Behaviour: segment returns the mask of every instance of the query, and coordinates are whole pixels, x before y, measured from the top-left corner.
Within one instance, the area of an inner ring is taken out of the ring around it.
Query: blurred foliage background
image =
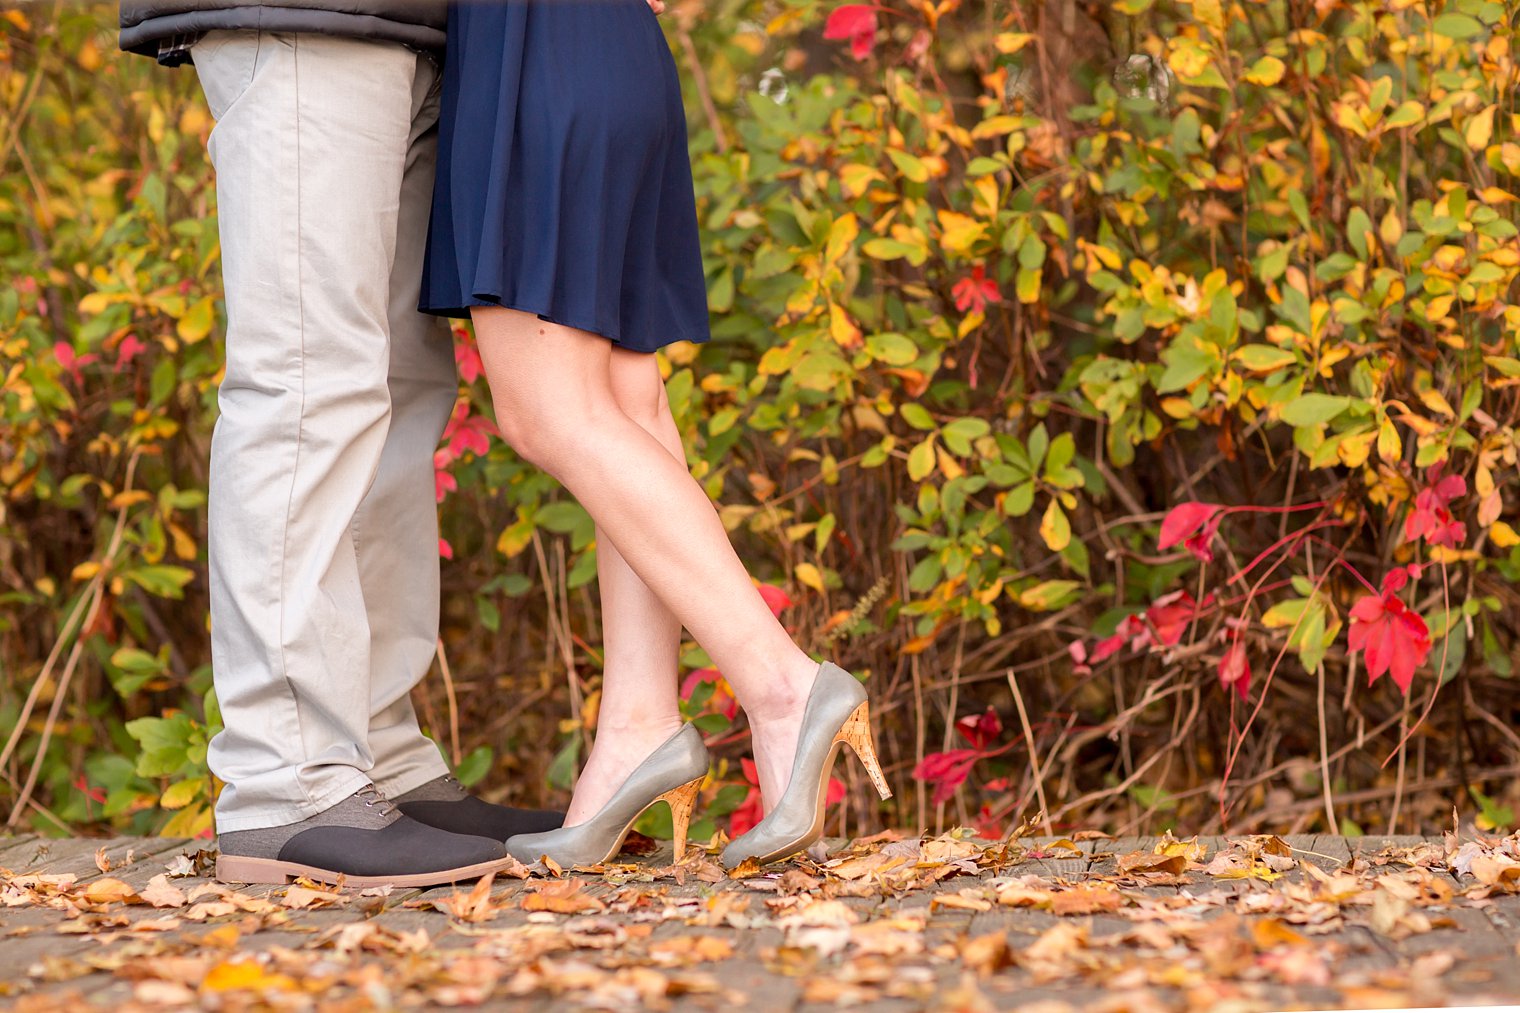
[[[1054,830],[1434,832],[1453,817],[1502,828],[1520,803],[1516,425],[1520,359],[1516,0],[885,0],[879,7],[804,0],[679,0],[663,20],[685,80],[716,341],[662,357],[689,458],[770,600],[806,647],[867,677],[897,798],[885,807],[846,769],[831,832],[966,825],[996,836],[1041,809]],[[211,124],[193,75],[115,53],[112,6],[50,2],[0,7],[0,822],[41,831],[209,832],[205,743],[218,724],[208,665],[204,531],[206,466],[223,332],[213,180],[203,152]],[[464,779],[495,800],[562,802],[596,719],[599,660],[592,524],[580,507],[495,440],[477,360],[462,332],[460,405],[438,457],[446,593],[439,667],[417,694],[427,728]],[[743,827],[757,815],[743,726],[720,677],[690,644],[680,670],[686,704],[718,755],[699,832]]]

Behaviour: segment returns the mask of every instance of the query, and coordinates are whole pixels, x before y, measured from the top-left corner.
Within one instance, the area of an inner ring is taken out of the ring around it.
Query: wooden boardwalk
[[[0,838],[0,1005],[20,1010],[297,1009],[363,1010],[477,1004],[486,1009],[822,1009],[850,1003],[874,1010],[1232,1010],[1520,1002],[1520,885],[1506,878],[1503,854],[1463,876],[1454,846],[1418,838],[1286,838],[1291,855],[1220,839],[1173,843],[1171,839],[1024,840],[1005,850],[948,838],[874,843],[733,880],[702,858],[672,870],[667,848],[596,875],[498,880],[486,889],[344,893],[293,887],[226,890],[210,884],[202,842],[131,838],[105,840]]]

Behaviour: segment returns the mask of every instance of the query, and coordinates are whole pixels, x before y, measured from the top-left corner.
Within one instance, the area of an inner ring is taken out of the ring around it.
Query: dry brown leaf
[[[1009,948],[1006,932],[994,932],[975,937],[962,944],[960,948],[961,963],[981,977],[987,977],[1012,965],[1014,960]]]
[[[707,935],[677,936],[650,945],[649,954],[657,963],[667,966],[719,961],[731,958],[734,952],[733,944],[727,939]]]
[[[1057,915],[1084,915],[1118,910],[1123,905],[1123,898],[1116,890],[1098,885],[1091,885],[1058,892],[1051,897],[1050,911]]]
[[[991,910],[993,904],[981,896],[982,891],[974,889],[967,889],[954,894],[941,894],[932,898],[930,904],[930,912],[941,909],[969,910],[979,912]]]
[[[1187,868],[1188,858],[1183,854],[1161,854],[1152,852],[1136,851],[1119,857],[1117,861],[1118,873],[1125,874],[1161,873],[1174,875],[1182,873]]]
[[[103,846],[96,850],[94,857],[94,861],[97,868],[102,874],[111,872],[112,864]]]
[[[1476,856],[1471,863],[1471,873],[1483,886],[1490,887],[1492,892],[1513,893],[1520,892],[1520,863],[1504,855],[1496,853]]]
[[[109,877],[89,881],[83,892],[83,897],[88,903],[103,904],[118,902],[129,902],[136,899],[137,895],[133,888],[121,880]]]
[[[280,901],[284,907],[293,910],[301,910],[342,905],[347,902],[347,898],[340,892],[311,888],[298,883],[289,887]],[[480,882],[488,882],[488,877]]]
[[[1309,940],[1291,928],[1280,919],[1268,917],[1251,921],[1251,935],[1256,946],[1263,951],[1284,945],[1296,946],[1309,944]]]
[[[227,901],[208,901],[194,904],[184,913],[183,917],[192,921],[204,921],[210,918],[221,917],[235,913],[238,909],[237,905]]]
[[[168,882],[168,874],[160,873],[152,878],[139,896],[143,902],[157,908],[182,908],[188,901],[185,893]]]
[[[542,911],[563,914],[577,914],[603,911],[606,906],[603,901],[583,891],[584,881],[577,879],[567,879],[546,883],[524,894],[520,903],[521,909],[529,912]]]
[[[448,897],[433,901],[433,906],[457,921],[469,923],[476,923],[488,920],[494,914],[490,893],[495,876],[489,873],[478,881],[469,893],[454,892]]]

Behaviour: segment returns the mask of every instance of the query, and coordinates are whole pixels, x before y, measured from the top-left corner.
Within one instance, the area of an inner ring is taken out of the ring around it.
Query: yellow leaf
[[[853,213],[847,213],[834,221],[830,228],[825,254],[826,263],[835,263],[848,251],[859,232],[858,220]]]
[[[1398,463],[1402,456],[1402,441],[1392,420],[1385,417],[1380,427],[1377,440],[1377,447],[1379,456],[1383,461],[1393,464]]]
[[[179,338],[187,344],[194,344],[204,339],[211,331],[214,321],[214,305],[211,297],[205,297],[194,304],[178,322],[177,331]]]
[[[1283,78],[1285,67],[1282,60],[1272,56],[1262,56],[1244,76],[1246,81],[1263,86],[1274,86]]]
[[[880,171],[873,167],[859,164],[847,164],[838,171],[841,184],[847,196],[856,197],[865,192],[872,182],[882,181],[884,178]]]
[[[1001,33],[995,36],[994,43],[999,53],[1006,55],[1017,53],[1034,39],[1034,35],[1030,33],[1013,33]]]
[[[1197,42],[1186,39],[1180,39],[1175,42],[1175,47],[1168,57],[1168,63],[1172,70],[1185,79],[1198,77],[1208,68],[1210,61],[1209,53]]]
[[[95,561],[87,561],[77,565],[73,570],[71,576],[75,580],[87,580],[93,577],[100,571],[101,567],[99,563]]]
[[[1043,516],[1039,531],[1047,546],[1053,551],[1062,552],[1071,542],[1071,529],[1069,519],[1056,501],[1052,498]]]
[[[970,216],[943,209],[938,212],[941,231],[940,245],[947,251],[953,253],[965,253],[985,232],[985,224]]]
[[[1445,397],[1438,391],[1432,389],[1421,392],[1419,396],[1423,404],[1433,412],[1448,417],[1455,417],[1455,412]]]
[[[1490,539],[1497,548],[1508,549],[1520,544],[1520,536],[1511,525],[1503,521],[1497,521],[1490,527]]]
[[[192,802],[198,795],[204,786],[204,779],[190,779],[173,784],[161,794],[160,805],[168,810],[180,809]]]
[[[270,974],[255,960],[242,959],[235,962],[223,962],[213,967],[206,975],[201,984],[203,990],[214,992],[243,991],[264,991],[271,990],[279,992],[296,991],[298,986],[291,978],[280,974]]]
[[[834,341],[842,347],[851,348],[859,346],[862,340],[862,333],[860,329],[852,320],[846,311],[838,305],[830,303],[830,334]]]
[[[1370,431],[1347,436],[1338,446],[1337,452],[1342,463],[1348,467],[1355,468],[1361,467],[1366,461],[1371,451],[1373,443],[1378,435]]]
[[[819,570],[814,564],[803,562],[797,564],[794,568],[794,575],[801,584],[821,593],[825,590],[825,582]]]
[[[1487,148],[1492,137],[1496,105],[1491,104],[1470,118],[1464,128],[1464,138],[1469,148],[1475,151],[1481,151]]]
[[[1166,397],[1161,400],[1160,406],[1165,414],[1172,418],[1179,419],[1191,418],[1196,412],[1188,399],[1180,397]]]

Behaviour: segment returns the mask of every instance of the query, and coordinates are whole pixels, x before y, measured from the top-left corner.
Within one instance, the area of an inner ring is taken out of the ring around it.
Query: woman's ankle
[[[776,721],[787,721],[799,718],[806,705],[819,666],[799,650],[797,657],[790,660],[786,666],[759,684],[759,689],[739,699],[752,725]]]

